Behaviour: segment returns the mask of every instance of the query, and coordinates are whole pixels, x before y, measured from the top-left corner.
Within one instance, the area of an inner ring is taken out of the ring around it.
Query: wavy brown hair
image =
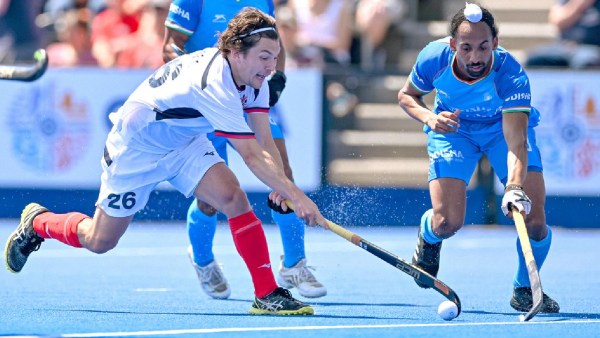
[[[218,43],[218,47],[225,57],[230,53],[232,49],[237,49],[244,53],[249,49],[253,47],[264,37],[274,40],[278,40],[279,36],[276,30],[269,30],[249,35],[248,34],[253,31],[258,29],[271,27],[276,28],[274,18],[253,7],[244,7],[228,24],[228,28],[220,35]]]

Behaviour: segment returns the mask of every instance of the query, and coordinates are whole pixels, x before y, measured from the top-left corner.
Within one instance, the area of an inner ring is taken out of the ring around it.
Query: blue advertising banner
[[[23,83],[11,81],[0,81],[0,91],[3,103],[0,107],[0,153],[3,159],[0,168],[0,188],[69,189],[98,189],[100,184],[101,162],[106,136],[112,126],[107,115],[117,109],[134,89],[150,74],[150,70],[129,70],[86,68],[50,69],[40,80],[30,83]],[[282,125],[292,166],[295,170],[295,182],[304,190],[313,191],[319,187],[321,174],[321,77],[319,72],[314,70],[289,70],[288,75],[288,85],[272,117]],[[243,187],[248,191],[266,191],[266,187],[233,156],[232,165]],[[159,186],[163,189],[171,189],[167,184]]]

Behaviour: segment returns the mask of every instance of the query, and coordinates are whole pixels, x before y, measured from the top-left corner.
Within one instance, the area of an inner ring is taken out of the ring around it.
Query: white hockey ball
[[[438,315],[443,319],[447,321],[449,321],[457,317],[458,315],[458,308],[456,304],[450,301],[446,300],[441,303],[438,307]]]

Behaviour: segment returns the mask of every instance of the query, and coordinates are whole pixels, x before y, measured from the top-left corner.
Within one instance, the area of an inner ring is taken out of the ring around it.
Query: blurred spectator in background
[[[38,15],[35,20],[37,26],[44,30],[46,41],[50,43],[61,42],[62,37],[58,36],[64,28],[65,23],[73,23],[64,21],[73,18],[73,14],[66,15],[67,12],[77,12],[77,16],[78,20],[86,21],[88,26],[88,31],[91,30],[91,19],[106,7],[104,7],[105,0],[46,0],[43,8],[43,12]]]
[[[352,40],[353,24],[352,2],[345,0],[288,0],[287,4],[294,14],[296,28],[295,35],[295,41],[296,47],[291,50],[290,55],[296,57],[296,63],[300,66],[308,65],[319,66],[326,64],[337,64],[345,66],[350,64],[350,48]]]
[[[287,69],[296,68],[305,63],[300,58],[297,37],[298,27],[293,9],[286,2],[282,4],[281,2],[275,7],[275,15],[277,22],[277,29],[286,54],[285,61],[285,65]]]
[[[68,11],[72,9],[84,9],[88,10],[94,14],[94,15],[102,11],[105,7],[106,0],[46,0],[44,6],[44,14],[51,18],[56,19],[59,17],[61,12]]]
[[[360,36],[360,56],[361,64],[367,68],[371,68],[380,69],[384,68],[389,58],[399,54],[399,51],[388,51],[388,47],[397,46],[399,36],[395,35],[392,31],[399,23],[405,11],[406,6],[403,0],[358,0],[355,14],[356,26]],[[394,41],[388,41],[385,44],[387,38],[394,36]]]
[[[142,13],[138,30],[127,37],[124,49],[118,54],[116,65],[119,67],[131,67],[135,68],[146,67],[154,69],[159,67],[164,63],[161,51],[163,47],[163,40],[165,32],[165,28],[164,24],[169,10],[170,0],[149,0]]]
[[[589,67],[600,66],[600,1],[594,0],[559,0],[549,11],[549,22],[559,29],[559,40],[552,44],[544,46],[530,52],[526,62],[526,66],[565,67],[580,69]]]
[[[100,66],[105,67],[115,66],[118,54],[125,49],[129,42],[128,35],[138,30],[141,13],[141,10],[145,4],[145,0],[106,0],[106,8],[93,18],[92,25],[92,51]]]
[[[91,19],[90,12],[82,8],[78,9],[73,9],[62,12],[54,23],[53,26],[56,32],[56,37],[57,41],[51,43],[46,47],[49,58],[49,64],[52,66],[61,67],[84,66],[92,66],[97,65],[97,61],[92,54],[91,46],[90,23]]]
[[[24,60],[27,61],[32,60],[34,51],[43,45],[41,29],[35,25],[35,16],[40,13],[43,5],[41,0],[0,0],[0,63],[13,63]]]

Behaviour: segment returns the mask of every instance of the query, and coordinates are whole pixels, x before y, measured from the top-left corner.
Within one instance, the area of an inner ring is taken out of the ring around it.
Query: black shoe
[[[31,203],[26,206],[21,215],[21,220],[16,230],[8,238],[5,248],[5,261],[7,269],[14,273],[20,272],[24,266],[29,256],[33,251],[37,251],[44,239],[37,234],[33,227],[33,219],[40,214],[48,211],[46,208],[35,203]]]
[[[440,253],[442,245],[442,241],[436,244],[429,244],[423,239],[421,235],[421,230],[419,226],[418,243],[414,254],[412,258],[412,263],[418,266],[436,278],[439,270],[440,258]],[[424,284],[415,279],[417,285],[422,288],[428,288],[430,287]]]
[[[530,287],[514,287],[513,295],[510,301],[510,305],[516,310],[522,312],[528,312],[531,310],[533,303],[532,295],[532,291]],[[543,294],[543,304],[540,310],[540,313],[558,313],[560,309],[559,304],[554,300],[544,293]]]
[[[265,314],[276,315],[313,315],[314,311],[312,307],[304,303],[293,298],[288,290],[280,287],[278,287],[270,294],[262,298],[255,298],[252,306],[250,310],[250,314],[257,314],[261,315]]]

